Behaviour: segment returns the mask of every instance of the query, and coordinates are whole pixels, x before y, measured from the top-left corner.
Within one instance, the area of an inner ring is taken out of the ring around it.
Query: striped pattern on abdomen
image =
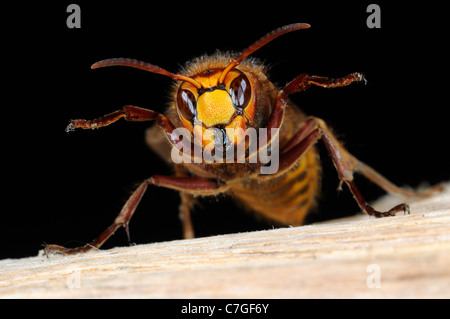
[[[257,178],[232,187],[232,194],[248,208],[258,214],[278,223],[296,226],[301,225],[306,215],[314,206],[316,197],[319,193],[321,174],[319,158],[315,149],[313,147],[301,157],[293,168],[282,175],[271,179],[262,180]]]

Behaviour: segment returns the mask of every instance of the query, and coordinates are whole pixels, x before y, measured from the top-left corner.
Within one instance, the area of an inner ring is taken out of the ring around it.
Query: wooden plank
[[[318,224],[292,228],[286,228],[159,243],[97,251],[83,255],[46,257],[42,256],[20,259],[9,259],[0,261],[0,298],[325,298],[450,298],[450,183],[446,191],[433,197],[411,203],[412,214],[380,219],[371,218],[362,214],[355,217]],[[398,203],[399,199],[388,197],[380,201],[377,206],[392,207],[392,201]]]

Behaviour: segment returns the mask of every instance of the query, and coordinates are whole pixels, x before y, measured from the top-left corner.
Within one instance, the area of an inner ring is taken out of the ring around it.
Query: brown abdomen
[[[301,158],[293,168],[282,175],[271,179],[266,179],[262,180],[258,178],[248,180],[239,185],[233,186],[232,191],[233,195],[249,209],[262,216],[277,223],[296,226],[301,225],[306,215],[313,207],[320,188],[320,172],[319,159],[316,151],[313,147],[305,154]]]

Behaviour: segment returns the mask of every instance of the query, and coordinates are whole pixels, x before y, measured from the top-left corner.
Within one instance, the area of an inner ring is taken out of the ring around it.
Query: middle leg
[[[283,150],[280,151],[280,162],[278,174],[282,174],[291,168],[304,153],[318,140],[322,139],[332,159],[332,161],[337,171],[340,182],[339,189],[344,182],[348,186],[360,208],[369,215],[379,217],[393,216],[399,212],[409,213],[409,206],[404,203],[397,205],[386,212],[379,212],[369,205],[359,191],[354,182],[353,177],[353,172],[359,172],[385,190],[392,193],[398,193],[405,196],[417,196],[418,193],[402,189],[396,186],[368,166],[361,162],[347,151],[335,137],[324,121],[315,117],[309,117],[305,122],[301,129],[297,132]]]

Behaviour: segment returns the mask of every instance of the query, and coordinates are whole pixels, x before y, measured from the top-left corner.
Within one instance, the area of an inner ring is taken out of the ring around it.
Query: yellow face
[[[196,81],[201,84],[201,88],[196,87],[192,83],[186,82],[182,83],[178,91],[177,98],[177,110],[184,126],[188,129],[197,137],[203,148],[210,149],[214,148],[214,131],[218,129],[222,131],[224,135],[223,144],[227,140],[232,142],[235,147],[242,141],[243,133],[252,122],[255,111],[255,99],[250,79],[242,72],[236,69],[229,71],[225,77],[222,84],[218,81],[224,69],[210,69],[192,77]]]

